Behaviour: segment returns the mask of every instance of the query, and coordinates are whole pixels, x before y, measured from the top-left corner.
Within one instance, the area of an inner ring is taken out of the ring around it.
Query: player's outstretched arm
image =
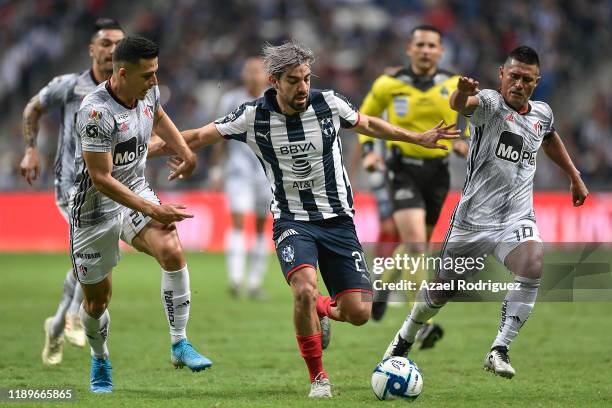
[[[210,123],[200,128],[187,130],[180,133],[191,150],[194,150],[223,141],[224,139],[218,131],[214,123]],[[175,151],[164,141],[158,137],[152,136],[148,146],[148,158],[153,157],[175,155]]]
[[[441,122],[435,127],[423,133],[416,133],[391,124],[379,118],[362,114],[360,114],[360,121],[353,129],[358,132],[380,139],[398,141],[417,144],[429,148],[437,148],[447,150],[447,146],[437,143],[441,139],[457,139],[460,135],[460,131],[456,129],[454,124],[446,126]]]
[[[450,97],[450,107],[454,110],[465,116],[470,116],[479,104],[478,100],[475,96],[479,91],[479,83],[474,79],[462,76],[458,80],[458,84],[457,88]]]
[[[182,159],[182,164],[169,175],[168,180],[190,176],[195,168],[196,162],[196,156],[191,150],[170,118],[167,116],[160,105],[156,113],[155,124],[153,130],[165,143],[176,154]]]
[[[39,177],[40,171],[40,161],[36,144],[39,127],[40,118],[44,114],[44,110],[41,105],[38,95],[34,95],[23,110],[23,135],[26,146],[24,155],[20,164],[20,173],[25,179],[27,183],[31,185]]]
[[[212,122],[200,128],[188,130],[181,132],[186,141],[191,149],[195,150],[204,147],[220,142],[225,140],[221,134],[218,130],[214,122]]]
[[[580,172],[576,169],[560,137],[556,131],[553,132],[543,140],[542,145],[544,151],[549,158],[559,166],[570,179],[570,189],[572,196],[572,202],[574,206],[581,206],[584,202],[589,193],[587,188],[581,177]]]
[[[146,200],[136,194],[126,186],[112,177],[112,156],[110,152],[95,152],[83,151],[83,157],[90,177],[95,188],[103,194],[120,204],[145,214],[164,224],[181,221],[187,218],[191,218],[194,216],[181,210],[187,207],[179,205],[171,204],[157,205]]]

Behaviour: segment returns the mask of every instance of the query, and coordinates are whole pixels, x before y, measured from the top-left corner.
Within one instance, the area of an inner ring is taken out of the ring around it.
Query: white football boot
[[[484,369],[505,378],[510,379],[515,375],[515,369],[511,366],[507,347],[499,346],[493,348],[485,357],[484,364]]]
[[[320,373],[311,384],[311,389],[309,395],[310,398],[332,398],[331,388],[331,384],[328,378],[321,377],[323,373]]]
[[[65,322],[64,335],[67,341],[71,344],[78,347],[85,347],[87,343],[86,336],[78,314],[69,314],[67,313],[65,317]]]
[[[51,337],[51,325],[53,321],[53,317],[48,317],[44,323],[45,339],[45,343],[44,348],[42,352],[42,358],[43,364],[48,365],[56,365],[61,363],[63,355],[63,349],[64,339],[63,334],[56,338]]]

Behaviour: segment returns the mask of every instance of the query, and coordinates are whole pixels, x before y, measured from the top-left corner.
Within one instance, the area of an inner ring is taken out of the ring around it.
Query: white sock
[[[250,270],[248,282],[248,290],[255,290],[261,287],[268,263],[268,254],[267,241],[264,233],[257,235],[256,241],[250,253]]]
[[[245,238],[243,230],[232,229],[228,236],[228,240],[226,244],[227,252],[227,264],[229,281],[232,286],[237,287],[241,284],[244,274],[246,263],[246,259]]]
[[[175,271],[166,271],[162,269],[161,292],[161,296],[170,330],[172,344],[186,338],[186,327],[189,319],[190,303],[190,285],[189,274],[187,264],[182,269]]]
[[[409,316],[407,317],[399,331],[401,337],[405,340],[411,343],[414,343],[417,333],[424,324],[430,319],[435,316],[443,305],[435,305],[431,300],[428,292],[425,290],[419,293],[418,297],[420,297],[419,301],[415,302]]]
[[[491,347],[503,346],[509,348],[511,342],[516,336],[521,328],[527,320],[534,306],[537,296],[538,289],[540,284],[540,279],[533,279],[516,276],[514,282],[520,285],[518,290],[512,290],[507,292],[505,299],[502,304],[501,315],[501,320],[497,336]]]
[[[109,353],[107,345],[107,341],[110,325],[110,315],[107,309],[99,319],[92,318],[84,309],[81,305],[79,313],[84,330],[91,349],[91,354],[93,357],[105,359],[109,357]]]
[[[50,327],[51,335],[55,339],[63,333],[65,324],[65,315],[71,303],[75,291],[75,287],[81,287],[77,282],[72,270],[71,268],[67,273],[64,280],[62,297],[59,304]]]
[[[82,302],[83,298],[83,293],[81,285],[78,282],[75,286],[74,293],[69,307],[67,311],[68,314],[78,314],[80,309],[80,306]]]

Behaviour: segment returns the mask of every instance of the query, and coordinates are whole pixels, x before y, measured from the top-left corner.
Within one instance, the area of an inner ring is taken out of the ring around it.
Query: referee
[[[450,150],[428,149],[416,145],[398,142],[386,142],[387,154],[386,160],[374,150],[374,139],[365,135],[359,135],[363,153],[363,166],[367,171],[381,170],[385,161],[386,177],[393,209],[393,217],[403,246],[397,250],[413,254],[424,254],[450,186],[450,176],[448,168],[448,156],[451,150],[464,157],[468,154],[468,145],[465,140],[457,139],[440,141]],[[457,86],[458,76],[439,68],[438,63],[443,54],[442,35],[438,29],[429,25],[419,25],[412,30],[406,53],[410,59],[410,66],[387,71],[374,82],[359,111],[372,116],[386,115],[388,121],[395,125],[413,131],[422,132],[443,121],[448,125],[463,119],[449,107],[449,98]],[[430,324],[425,326],[420,336],[422,349],[432,347],[443,333],[439,325]],[[377,321],[382,318],[386,309],[388,293],[383,292],[373,305],[372,318]],[[425,271],[419,271],[422,278]],[[384,278],[390,280],[388,274]]]

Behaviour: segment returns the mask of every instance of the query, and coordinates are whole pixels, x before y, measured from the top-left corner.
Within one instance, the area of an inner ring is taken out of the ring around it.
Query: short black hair
[[[94,24],[93,31],[91,37],[92,43],[97,34],[100,30],[113,29],[124,31],[118,21],[110,18],[98,18]]]
[[[534,49],[530,47],[525,45],[518,46],[509,53],[505,63],[508,63],[512,59],[516,60],[523,63],[530,65],[536,65],[539,69],[540,65],[539,58],[537,53]]]
[[[113,54],[113,63],[128,62],[135,65],[139,64],[139,59],[151,59],[157,57],[159,53],[159,47],[155,42],[140,36],[135,35],[126,37],[119,42]]]
[[[440,41],[442,41],[443,35],[441,31],[436,27],[432,25],[426,24],[422,24],[424,25],[419,25],[413,28],[410,33],[410,40],[412,40],[412,38],[417,30],[434,32],[438,34],[440,38]]]

